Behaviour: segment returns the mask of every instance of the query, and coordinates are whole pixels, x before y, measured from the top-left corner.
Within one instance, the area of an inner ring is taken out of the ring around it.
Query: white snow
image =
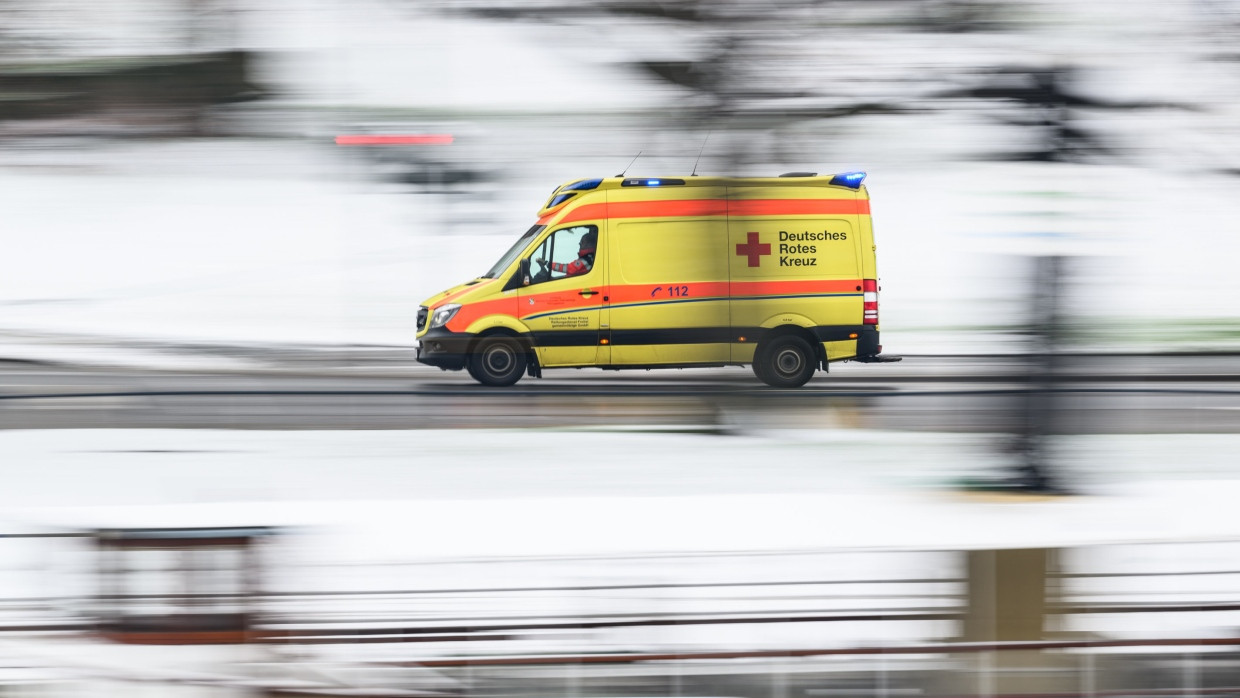
[[[536,430],[306,431],[110,430],[3,431],[0,440],[14,485],[0,493],[0,504],[14,520],[80,527],[198,526],[211,524],[364,527],[376,534],[354,540],[352,551],[359,555],[371,539],[374,553],[387,550],[402,531],[437,531],[401,542],[401,554],[413,558],[871,547],[962,548],[995,545],[1015,546],[1240,537],[1240,523],[1225,502],[1237,492],[1231,455],[1240,444],[1233,435],[1076,436],[1059,439],[1056,451],[1065,479],[1085,492],[1085,496],[1025,504],[999,504],[952,495],[962,478],[994,475],[1002,462],[990,436],[831,429],[775,431],[728,437],[688,434]],[[590,454],[569,460],[532,454]],[[65,487],[66,482],[93,481],[90,488]]]

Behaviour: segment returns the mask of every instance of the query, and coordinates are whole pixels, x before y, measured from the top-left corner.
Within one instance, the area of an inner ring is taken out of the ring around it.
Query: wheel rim
[[[515,357],[511,350],[505,345],[502,344],[488,347],[483,356],[483,364],[488,373],[494,376],[503,376],[510,372],[515,362]]]
[[[774,359],[774,368],[781,376],[795,376],[801,371],[804,365],[804,358],[799,351],[790,347],[783,349],[777,353]]]

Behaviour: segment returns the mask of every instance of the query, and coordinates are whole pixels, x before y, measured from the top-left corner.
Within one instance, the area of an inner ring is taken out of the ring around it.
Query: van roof
[[[868,193],[862,183],[866,175],[863,171],[821,175],[810,172],[790,172],[772,177],[722,177],[702,176],[648,177],[629,177],[619,176],[604,178],[573,180],[557,187],[539,213],[540,218],[582,194],[589,191],[640,187],[645,188],[747,187],[827,187],[845,192],[854,192],[862,198],[868,198]]]

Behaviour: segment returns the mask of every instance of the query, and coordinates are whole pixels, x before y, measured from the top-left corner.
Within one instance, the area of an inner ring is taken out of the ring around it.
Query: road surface
[[[1015,431],[1029,420],[1030,392],[1050,398],[1036,404],[1053,415],[1051,428],[1058,433],[1232,433],[1240,430],[1240,357],[1215,355],[1177,356],[1079,356],[1063,361],[1053,380],[1032,380],[1043,375],[1018,356],[965,357],[915,356],[894,364],[837,364],[799,390],[776,390],[760,384],[746,368],[611,372],[592,369],[547,371],[544,379],[526,378],[511,388],[484,388],[461,372],[444,372],[415,364],[390,362],[281,366],[245,371],[184,372],[0,362],[0,429],[73,428],[380,429],[555,427],[632,427],[716,431],[774,428],[854,427],[875,429],[974,432]]]

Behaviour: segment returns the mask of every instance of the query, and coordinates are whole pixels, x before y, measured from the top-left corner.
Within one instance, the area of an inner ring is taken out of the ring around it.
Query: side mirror
[[[530,269],[531,267],[529,258],[522,258],[519,263],[520,269],[521,286],[529,286],[531,282],[531,276]]]

